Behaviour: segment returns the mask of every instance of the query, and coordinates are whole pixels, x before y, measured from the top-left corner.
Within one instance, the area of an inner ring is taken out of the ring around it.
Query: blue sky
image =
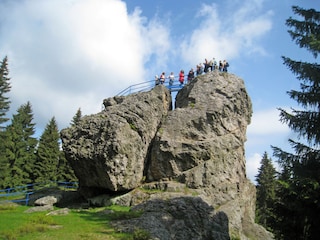
[[[320,9],[320,0],[228,0],[220,1],[198,0],[126,0],[1,0],[0,5],[0,57],[8,56],[12,88],[10,96],[12,102],[10,116],[23,104],[30,100],[33,109],[35,121],[39,135],[52,116],[56,118],[60,129],[67,127],[79,107],[84,115],[100,112],[103,98],[111,97],[130,85],[152,79],[155,74],[159,74],[163,71],[177,73],[181,69],[187,71],[206,58],[227,59],[230,64],[229,71],[243,79],[253,104],[253,112],[252,123],[248,126],[246,148],[247,172],[249,179],[254,180],[261,157],[265,150],[272,159],[271,145],[288,149],[287,139],[295,136],[287,127],[279,122],[279,107],[287,109],[297,104],[287,96],[286,92],[292,89],[299,89],[299,83],[294,76],[282,63],[281,55],[298,60],[316,61],[310,54],[293,43],[288,35],[285,20],[293,15],[291,6],[296,5],[306,8]]]

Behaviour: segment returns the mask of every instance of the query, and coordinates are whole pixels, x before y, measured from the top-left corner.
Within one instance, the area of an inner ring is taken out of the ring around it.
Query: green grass
[[[137,217],[142,213],[136,212],[129,212],[129,208],[117,206],[113,206],[106,208],[87,209],[77,210],[75,209],[70,211],[69,215],[53,216],[46,216],[47,212],[35,213],[23,213],[30,207],[11,205],[6,206],[4,205],[0,206],[0,239],[9,240],[13,240],[17,239],[22,240],[45,240],[66,239],[71,240],[88,239],[92,240],[107,239],[118,239],[122,240],[137,239],[136,234],[138,233],[131,234],[119,233],[109,226],[110,220],[117,219],[125,219]],[[107,214],[102,212],[108,209],[114,212]]]

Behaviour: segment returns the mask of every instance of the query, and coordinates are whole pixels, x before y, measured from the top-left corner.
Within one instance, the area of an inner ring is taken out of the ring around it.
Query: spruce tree
[[[81,119],[82,115],[81,109],[79,108],[76,113],[71,122],[71,126],[74,126],[78,124]]]
[[[4,181],[7,175],[8,171],[8,164],[5,155],[5,151],[6,135],[5,128],[4,124],[9,120],[6,116],[7,112],[9,111],[10,103],[9,97],[7,95],[11,89],[9,74],[8,65],[8,60],[6,56],[1,63],[0,61],[0,188],[4,188]]]
[[[33,115],[31,105],[28,101],[27,104],[22,105],[17,111],[17,114],[13,115],[12,122],[7,128],[7,140],[5,144],[5,152],[7,161],[8,169],[8,174],[4,184],[11,187],[28,184],[33,182],[33,170],[35,159],[35,150],[37,143],[37,139],[33,136],[35,133],[35,125],[33,122]]]
[[[268,156],[265,151],[261,160],[261,165],[258,171],[256,178],[257,186],[256,184],[257,193],[256,210],[256,214],[257,222],[269,230],[272,230],[274,222],[274,217],[273,208],[275,199],[276,181],[276,175],[277,173],[272,163],[272,160]]]
[[[276,206],[277,219],[276,230],[277,239],[318,239],[320,234],[319,225],[320,227],[320,207],[319,203],[320,195],[320,152],[319,148],[320,136],[320,66],[316,61],[313,63],[293,60],[287,57],[283,57],[284,64],[295,74],[300,83],[300,90],[294,90],[288,91],[288,95],[298,103],[302,108],[298,110],[294,109],[290,112],[280,109],[280,120],[288,125],[294,132],[298,134],[298,140],[289,139],[289,142],[293,149],[294,153],[286,152],[277,147],[274,147],[274,155],[278,157],[278,161],[282,169],[281,176],[280,187],[277,194],[278,200]],[[320,51],[320,12],[313,9],[303,9],[296,6],[292,6],[293,11],[300,19],[294,19],[291,17],[286,21],[286,25],[290,28],[289,33],[292,38],[300,47],[308,50],[316,60]]]
[[[0,132],[3,132],[5,128],[6,127],[2,125],[10,119],[6,117],[7,112],[8,112],[10,107],[10,103],[11,103],[8,96],[7,95],[10,91],[11,90],[10,79],[8,76],[9,75],[8,64],[8,59],[6,56],[1,63],[0,61]]]
[[[45,129],[39,140],[39,145],[37,151],[37,158],[35,166],[35,182],[41,182],[56,181],[57,179],[58,169],[57,169],[59,162],[60,156],[59,141],[60,137],[56,121],[53,116],[47,125]]]
[[[61,150],[60,155],[58,169],[57,179],[58,181],[69,182],[78,182],[78,180],[74,173],[73,169],[72,168],[69,163],[65,157],[65,153],[62,151]]]

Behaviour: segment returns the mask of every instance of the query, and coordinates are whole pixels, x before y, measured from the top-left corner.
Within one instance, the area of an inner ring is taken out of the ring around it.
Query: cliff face
[[[184,183],[189,187],[211,193],[213,203],[220,204],[239,193],[242,189],[242,185],[247,181],[246,177],[244,151],[244,143],[246,139],[246,128],[250,122],[252,111],[251,102],[245,90],[243,81],[233,75],[216,72],[200,76],[193,82],[182,89],[176,97],[176,109],[170,112],[158,131],[152,147],[147,177],[151,181],[156,181],[165,178],[172,178]]]
[[[183,235],[183,239],[219,239],[229,239],[229,235],[243,239],[272,239],[271,235],[254,222],[255,198],[255,188],[246,177],[245,168],[244,146],[247,126],[250,122],[252,111],[251,102],[242,80],[231,74],[215,71],[198,77],[178,92],[175,103],[175,109],[171,112],[171,94],[164,86],[157,86],[152,91],[130,95],[126,97],[115,97],[104,100],[105,110],[97,114],[84,117],[78,125],[61,131],[63,146],[67,158],[79,179],[80,193],[87,197],[108,193],[112,202],[120,204],[135,206],[133,209],[145,210],[139,221],[117,222],[117,228],[127,229],[131,226],[138,226],[147,230],[160,239],[182,239],[165,237]],[[175,211],[168,212],[163,205],[173,208],[185,205],[194,215],[187,214],[183,217]],[[146,223],[154,221],[156,215],[160,216],[157,228]],[[192,227],[185,217],[199,220]],[[176,224],[183,221],[184,228],[172,228],[172,224]],[[115,192],[129,192],[114,198],[110,196]],[[195,216],[196,212],[203,212],[203,206],[209,210],[202,215]],[[170,222],[162,220],[167,218],[160,214],[170,214]],[[147,191],[156,189],[162,192]],[[191,232],[189,228],[194,228]]]

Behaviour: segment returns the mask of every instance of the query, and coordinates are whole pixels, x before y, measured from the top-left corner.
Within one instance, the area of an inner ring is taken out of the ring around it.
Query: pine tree
[[[35,134],[35,125],[33,122],[33,115],[31,105],[28,101],[27,104],[23,105],[17,110],[17,114],[13,115],[12,122],[7,128],[7,140],[5,144],[6,153],[5,151],[8,167],[8,174],[4,184],[11,187],[27,184],[33,182],[33,169],[35,158],[35,150],[37,143],[37,139],[32,136]]]
[[[39,141],[39,145],[37,151],[37,158],[35,166],[35,174],[36,182],[56,181],[57,179],[58,170],[57,170],[59,162],[60,156],[59,141],[60,137],[56,121],[54,117],[53,117],[46,126],[45,130],[41,136]]]
[[[82,115],[81,109],[79,108],[76,113],[72,120],[71,125],[72,126],[74,126],[78,124],[81,119]]]
[[[10,104],[9,97],[5,95],[11,90],[10,82],[8,67],[8,60],[6,56],[1,63],[0,61],[0,188],[6,187],[4,185],[4,181],[7,175],[8,171],[8,164],[5,155],[5,144],[7,140],[6,135],[4,123],[5,123],[9,120],[6,116],[6,114],[9,110]]]
[[[78,180],[74,173],[73,169],[72,168],[68,162],[65,157],[65,155],[63,151],[61,151],[60,154],[60,156],[58,168],[58,175],[57,173],[58,179],[56,180],[60,181],[67,182],[78,182]]]
[[[6,56],[1,63],[0,61],[0,132],[4,131],[5,127],[2,125],[9,120],[6,116],[5,118],[7,112],[8,112],[10,107],[10,103],[11,103],[8,96],[5,95],[11,90],[10,79],[8,76],[9,75],[8,64],[8,59]]]
[[[261,165],[259,169],[258,168],[258,173],[256,177],[257,187],[256,185],[257,193],[256,210],[257,222],[269,230],[272,230],[274,222],[274,218],[273,207],[275,199],[276,181],[276,175],[277,173],[272,163],[272,160],[268,156],[265,151],[261,160]]]
[[[283,57],[284,64],[295,74],[300,82],[300,91],[296,90],[288,91],[288,95],[298,103],[304,110],[297,110],[293,109],[291,113],[280,108],[280,120],[288,125],[292,130],[298,134],[299,142],[289,138],[289,142],[295,153],[288,153],[274,146],[274,154],[278,159],[279,164],[282,168],[280,186],[277,194],[278,200],[276,207],[277,218],[278,222],[276,226],[276,234],[279,239],[318,239],[320,232],[319,228],[320,222],[320,207],[319,203],[320,195],[320,151],[319,149],[320,139],[320,66],[317,62],[311,63],[299,61],[295,61],[287,57]],[[290,17],[285,23],[290,28],[289,33],[292,38],[300,47],[308,50],[316,60],[320,51],[320,12],[313,9],[303,9],[296,6],[292,6],[293,12],[300,17],[299,20]]]

